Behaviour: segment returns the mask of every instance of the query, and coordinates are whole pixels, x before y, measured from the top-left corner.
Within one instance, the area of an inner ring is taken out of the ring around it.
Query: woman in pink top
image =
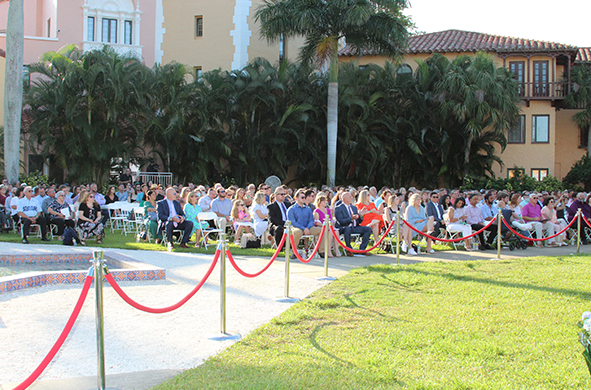
[[[331,222],[334,222],[330,209],[327,207],[328,201],[327,197],[323,194],[319,194],[315,200],[315,204],[316,208],[313,213],[314,218],[316,226],[322,226],[327,217],[328,217]],[[329,241],[329,251],[328,256],[333,258],[333,255],[330,248],[333,248],[336,257],[341,257],[341,255],[336,242],[333,238],[332,234],[328,231],[325,232],[325,237],[328,237]],[[322,243],[319,253],[322,258],[324,254],[320,252],[323,251],[325,247]],[[323,238],[323,242],[325,242],[325,238]]]
[[[548,223],[552,224],[554,228],[552,234],[553,235],[564,229],[568,225],[562,220],[558,221],[557,214],[555,208],[556,202],[554,197],[549,196],[544,199],[544,206],[541,211],[542,217],[548,221]],[[556,237],[556,244],[559,246],[564,246],[568,245],[564,241],[564,232],[562,234]],[[551,238],[549,246],[554,246],[553,241],[555,240]]]

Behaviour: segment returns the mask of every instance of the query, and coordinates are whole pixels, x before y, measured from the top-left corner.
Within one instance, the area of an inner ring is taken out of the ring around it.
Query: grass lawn
[[[578,341],[576,324],[583,312],[591,309],[591,272],[589,256],[553,257],[501,261],[485,261],[442,263],[424,263],[408,266],[376,266],[355,270],[312,295],[217,356],[209,359],[202,366],[187,371],[154,389],[176,389],[416,389],[591,389],[591,380],[582,355],[583,348]]]
[[[87,244],[94,247],[113,248],[136,250],[167,251],[165,246],[152,243],[142,242],[136,242],[135,233],[128,233],[126,237],[119,230],[113,233],[109,230],[105,230],[106,236],[102,244],[96,244],[96,241],[92,238],[88,240]],[[244,249],[234,243],[234,237],[228,237],[231,243],[229,244],[232,255],[241,255],[271,257],[276,251],[269,246],[264,246],[258,249],[252,248]],[[174,250],[175,252],[214,253],[216,249],[215,244],[209,245],[207,251],[204,247],[197,248],[193,248],[195,241],[190,242],[191,248],[187,249],[180,248],[177,246]],[[0,242],[8,242],[21,243],[21,236],[11,232],[6,234],[0,234]],[[40,239],[29,236],[29,242],[33,244],[62,245],[62,242],[57,240],[57,236],[49,242],[42,242]],[[443,245],[433,245],[434,250],[449,250],[454,248]],[[378,249],[374,249],[371,253],[385,253]],[[423,241],[423,249],[426,244]]]

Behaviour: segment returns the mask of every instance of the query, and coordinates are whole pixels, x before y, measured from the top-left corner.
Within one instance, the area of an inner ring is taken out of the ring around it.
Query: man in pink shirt
[[[479,201],[480,196],[478,193],[474,193],[469,196],[469,203],[466,207],[466,214],[467,216],[466,223],[471,226],[472,230],[478,231],[482,229],[488,222],[484,218],[481,210],[477,205]],[[479,250],[493,249],[491,245],[495,237],[496,226],[493,224],[486,229],[491,232],[485,244],[483,232],[480,232],[478,235],[480,243]]]
[[[537,194],[533,193],[529,195],[529,202],[523,206],[522,211],[522,215],[524,222],[531,223],[536,232],[536,238],[543,238],[542,229],[546,230],[546,234],[549,236],[553,234],[553,225],[548,221],[543,219],[541,212],[541,208],[538,202],[538,198]],[[538,246],[542,246],[542,242],[537,242],[536,245]]]

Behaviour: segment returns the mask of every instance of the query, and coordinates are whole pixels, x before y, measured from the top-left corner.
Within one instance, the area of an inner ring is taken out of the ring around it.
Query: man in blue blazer
[[[372,229],[366,226],[360,226],[361,218],[356,207],[351,204],[352,196],[349,192],[344,192],[341,198],[342,203],[335,208],[335,214],[336,222],[335,227],[344,235],[346,246],[351,248],[351,234],[360,234],[362,237],[362,242],[359,249],[363,250],[366,249]],[[353,256],[353,252],[346,251],[347,256]]]
[[[427,203],[425,212],[426,212],[427,217],[434,216],[434,231],[436,236],[439,235],[439,228],[445,227],[445,223],[443,219],[444,213],[443,207],[439,202],[439,194],[436,192],[432,192],[430,195],[430,201]]]
[[[173,249],[173,230],[182,230],[184,233],[181,243],[179,246],[183,248],[188,248],[187,243],[189,241],[193,226],[193,222],[185,220],[185,215],[180,204],[176,199],[176,190],[171,187],[166,190],[166,197],[157,203],[158,220],[159,222],[158,234],[161,234],[163,230],[166,230],[166,234],[168,241],[168,247]]]

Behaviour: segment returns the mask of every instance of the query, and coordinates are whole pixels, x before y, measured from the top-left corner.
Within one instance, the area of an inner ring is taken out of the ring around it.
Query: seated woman
[[[402,200],[402,194],[396,194],[389,197],[386,208],[384,210],[384,221],[388,227],[392,222],[392,221],[396,221],[397,216],[401,211],[400,204]],[[403,223],[401,219],[399,223]],[[395,229],[395,226],[392,228]]]
[[[144,215],[145,221],[143,222],[147,224],[149,235],[155,239],[155,244],[160,244],[163,237],[162,233],[158,234],[158,216],[157,212],[156,191],[150,190],[146,192],[146,197],[144,201]]]
[[[531,237],[530,231],[533,229],[533,225],[523,220],[522,215],[522,206],[520,205],[521,199],[521,195],[517,193],[512,195],[510,202],[507,206],[512,212],[511,225],[517,228],[527,236]]]
[[[376,207],[374,203],[370,202],[369,197],[369,192],[366,190],[362,190],[359,195],[359,202],[356,206],[358,210],[359,214],[363,219],[359,226],[366,226],[372,228],[375,243],[379,238],[379,233],[384,226],[384,221],[382,216],[383,212],[380,212]]]
[[[85,192],[81,194],[78,215],[78,226],[82,232],[80,239],[82,245],[86,245],[85,241],[89,236],[97,236],[97,243],[101,245],[104,234],[104,227],[101,221],[101,208],[95,200],[93,193]]]
[[[313,213],[314,218],[315,222],[315,226],[322,226],[327,217],[333,224],[335,220],[332,216],[331,210],[328,206],[328,199],[325,195],[320,193],[315,200],[315,209]],[[324,235],[323,242],[328,236],[329,242],[329,251],[328,256],[333,257],[332,251],[334,251],[336,257],[341,257],[341,255],[337,242],[333,239],[333,235],[327,230]],[[321,243],[321,250],[324,251],[325,246]],[[320,255],[322,257],[325,255],[321,252]]]
[[[406,210],[405,215],[405,220],[419,231],[432,235],[433,234],[434,220],[433,216],[426,218],[425,210],[421,205],[421,194],[413,194],[409,200],[409,205]],[[419,233],[417,233],[405,225],[403,232],[404,242],[402,246],[402,251],[408,251],[407,253],[411,255],[417,255],[417,252],[412,247],[412,238]],[[427,253],[434,253],[434,251],[431,247],[431,239],[427,237],[427,247],[426,249]]]
[[[385,189],[381,194],[379,198],[375,200],[375,205],[381,213],[382,212],[383,212],[386,207],[387,207],[388,201],[391,196],[391,191],[387,189]]]
[[[452,207],[449,207],[448,212],[446,215],[447,230],[451,233],[462,232],[462,237],[466,237],[472,234],[472,230],[471,225],[466,224],[467,215],[465,211],[465,198],[457,197]],[[470,239],[466,239],[464,243],[465,249],[468,251],[476,250],[472,247],[472,243]]]
[[[259,191],[255,195],[253,203],[251,210],[252,219],[254,226],[255,235],[259,237],[263,235],[267,229],[269,224],[268,217],[268,211],[266,201],[266,197],[264,193]],[[245,203],[238,199],[236,202],[241,203]],[[240,192],[240,189],[237,191]]]
[[[250,227],[253,227],[252,220],[245,205],[244,201],[236,201],[233,205],[230,215],[232,219],[234,228],[236,232],[235,235],[235,242],[237,245],[240,241],[240,234],[244,228],[246,233],[250,233]]]
[[[557,212],[555,209],[556,202],[554,197],[549,196],[544,199],[543,205],[544,206],[541,211],[542,218],[547,219],[549,223],[551,223],[553,227],[552,234],[553,235],[563,230],[567,225],[565,221],[559,220],[557,216]],[[568,245],[564,242],[565,234],[564,232],[555,238],[548,240],[548,246],[564,246]]]
[[[190,236],[194,234],[196,235],[196,242],[195,247],[199,247],[201,237],[202,229],[208,229],[210,224],[204,221],[203,222],[198,219],[198,214],[202,212],[202,208],[197,204],[198,200],[198,196],[197,191],[191,191],[187,196],[187,202],[184,208],[185,217],[189,221],[193,222],[193,229]]]
[[[48,209],[48,225],[56,225],[58,228],[58,239],[61,240],[66,226],[74,228],[75,225],[74,214],[67,203],[65,203],[65,193],[62,191],[58,191],[53,201],[49,204]]]
[[[104,197],[105,199],[105,204],[110,204],[119,201],[118,197],[116,194],[116,190],[115,186],[111,185],[112,186],[109,186],[108,190]]]

